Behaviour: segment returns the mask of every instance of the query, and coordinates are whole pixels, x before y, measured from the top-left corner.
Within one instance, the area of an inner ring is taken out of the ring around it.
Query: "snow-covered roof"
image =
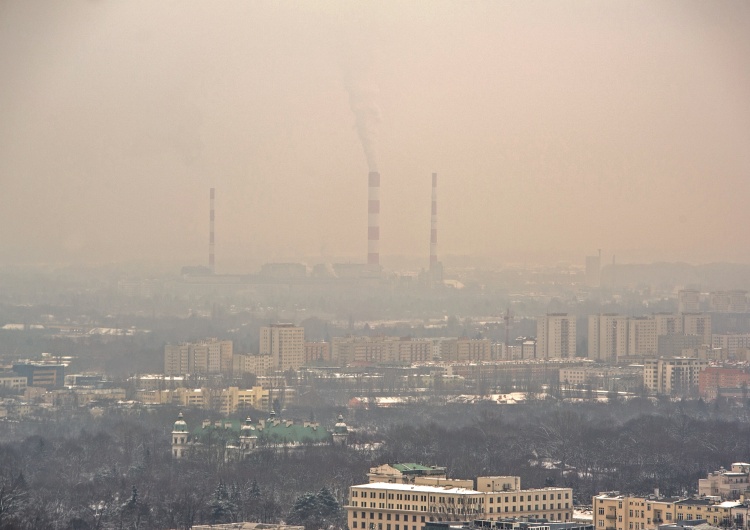
[[[380,482],[376,483],[371,483],[353,486],[356,488],[361,489],[375,489],[379,490],[384,489],[400,491],[409,491],[425,493],[437,493],[446,494],[444,493],[469,495],[474,494],[480,494],[481,492],[465,488],[445,488],[432,486],[428,486],[405,484],[385,483]]]

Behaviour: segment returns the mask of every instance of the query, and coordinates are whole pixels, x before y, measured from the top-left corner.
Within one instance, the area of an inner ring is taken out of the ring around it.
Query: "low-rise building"
[[[4,372],[0,374],[0,387],[14,391],[22,391],[26,389],[27,383],[27,377],[18,374],[13,372]]]
[[[735,500],[746,494],[750,488],[750,463],[737,462],[732,464],[729,470],[722,468],[707,475],[707,478],[699,480],[698,488],[700,496],[720,497],[723,500]]]
[[[350,487],[349,503],[346,507],[349,529],[400,530],[419,530],[428,522],[464,521],[478,519],[494,520],[523,516],[546,519],[552,521],[572,521],[572,488],[521,489],[520,477],[496,476],[478,477],[474,480],[446,478],[442,468],[425,467],[413,469],[409,463],[407,468],[400,470],[394,465],[371,468],[370,479],[381,477],[394,482],[374,482]]]
[[[682,395],[697,392],[700,372],[708,367],[708,361],[703,359],[680,357],[666,358],[652,359],[644,361],[643,384],[648,391],[659,394],[673,395],[678,394]]]
[[[593,497],[594,527],[598,530],[656,530],[662,525],[671,525],[699,520],[703,520],[712,525],[719,526],[731,526],[730,522],[737,520],[738,516],[745,520],[748,508],[741,503],[705,498],[677,498],[661,497],[657,495],[641,496],[622,495],[618,492],[605,492]]]

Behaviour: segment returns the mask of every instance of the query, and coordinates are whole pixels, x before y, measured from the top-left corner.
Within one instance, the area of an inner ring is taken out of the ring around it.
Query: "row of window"
[[[516,510],[509,510],[508,506],[504,506],[504,512],[508,512],[511,511],[515,513]],[[519,504],[518,509],[519,513],[524,511],[524,506]],[[557,510],[562,509],[562,503],[557,503]],[[544,502],[541,509],[546,510],[548,505]],[[534,510],[539,510],[539,504],[534,504]],[[554,503],[550,503],[549,508],[551,509],[555,509]],[[569,503],[565,502],[565,509],[569,509]],[[531,505],[527,505],[527,511],[531,511]],[[489,513],[493,513],[493,507],[489,507]],[[498,507],[497,513],[501,512],[500,508]]]
[[[375,519],[375,512],[369,512],[369,519]],[[383,514],[384,513],[380,512],[376,515],[379,520],[383,520]],[[366,519],[367,512],[361,511],[361,519]],[[403,517],[403,521],[409,521],[409,515],[404,513]],[[417,522],[418,515],[412,515],[412,522]],[[355,520],[357,517],[357,511],[352,511],[352,516]],[[392,514],[386,513],[386,520],[391,520]],[[401,514],[393,514],[395,516],[395,520],[399,521]],[[423,524],[425,521],[425,517],[423,514],[420,519]],[[432,520],[432,518],[429,519]]]

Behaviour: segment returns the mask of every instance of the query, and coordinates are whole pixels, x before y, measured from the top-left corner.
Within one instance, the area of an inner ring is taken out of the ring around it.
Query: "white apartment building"
[[[221,341],[216,338],[208,338],[196,342],[175,344],[166,344],[164,352],[164,375],[205,374],[219,374],[232,375],[232,363],[233,345],[232,341],[226,340]]]
[[[750,334],[728,333],[724,334],[714,334],[712,337],[712,348],[722,348],[721,357],[725,359],[736,359],[738,356],[739,350],[743,349],[750,348]]]
[[[588,342],[588,357],[599,361],[614,362],[619,358],[627,355],[628,335],[628,317],[610,313],[594,315],[589,315]]]
[[[683,394],[696,391],[698,387],[699,373],[708,367],[708,361],[703,359],[680,357],[673,358],[653,359],[644,361],[644,385],[647,390],[659,394]]]
[[[700,291],[693,289],[683,289],[678,292],[678,313],[697,312],[700,310]]]
[[[546,359],[559,359],[575,357],[576,351],[576,318],[565,313],[550,313],[544,316],[537,317],[537,321],[536,352],[537,358]]]
[[[702,313],[685,313],[681,315],[682,317],[682,332],[684,335],[688,335],[701,337],[701,345],[712,345],[712,319],[710,314]]]
[[[652,356],[657,354],[658,350],[658,345],[656,320],[650,317],[635,317],[629,319],[628,342],[628,347],[627,351],[629,356]]]
[[[680,350],[675,353],[659,349],[660,337],[669,337],[663,343],[668,351],[667,345],[678,342],[679,337],[691,337],[683,340],[693,348],[702,345],[711,346],[712,336],[711,330],[712,322],[711,315],[704,313],[658,313],[651,316],[637,317],[629,317],[609,313],[589,316],[588,343],[588,357],[595,360],[613,362],[626,356],[637,357],[656,355],[670,355],[681,354]]]

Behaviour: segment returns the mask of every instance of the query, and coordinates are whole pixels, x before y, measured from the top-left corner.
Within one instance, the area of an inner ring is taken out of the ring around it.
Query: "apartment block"
[[[589,315],[588,344],[588,358],[611,363],[625,357],[643,357],[655,355],[675,356],[683,354],[683,350],[688,349],[694,352],[701,346],[712,344],[712,321],[710,313],[658,313],[651,316],[637,317],[627,317],[616,314]]]
[[[285,323],[260,328],[259,355],[271,355],[272,369],[281,371],[295,370],[304,365],[305,360],[304,339],[304,328]]]
[[[706,400],[713,401],[724,390],[728,392],[735,392],[739,391],[739,395],[750,393],[750,373],[739,369],[731,368],[709,367],[699,373],[699,395]]]
[[[445,339],[440,342],[440,354],[441,360],[449,362],[484,361],[489,361],[492,357],[492,351],[490,339],[471,339],[470,338]]]
[[[210,338],[195,342],[175,344],[166,344],[164,352],[164,375],[207,374],[222,374],[232,376],[232,367],[233,345],[232,341]]]
[[[697,312],[700,310],[700,291],[693,289],[683,289],[678,292],[678,313]]]
[[[254,374],[260,376],[268,375],[272,369],[272,356],[268,354],[263,355],[255,354],[234,354],[232,359],[233,373],[235,377],[248,373]]]
[[[305,350],[304,357],[305,365],[309,365],[319,363],[329,363],[331,360],[331,352],[330,343],[323,341],[316,341],[314,342],[304,342],[304,349]]]
[[[270,391],[259,386],[248,389],[241,389],[237,387],[229,387],[224,389],[192,388],[178,388],[171,390],[141,390],[136,393],[136,399],[145,404],[174,404],[182,407],[215,410],[225,415],[232,414],[243,408],[249,407],[261,410],[268,410],[270,401]]]
[[[682,331],[685,336],[695,336],[700,337],[700,345],[712,345],[712,319],[710,314],[704,313],[684,313],[682,316]]]
[[[537,319],[537,338],[536,351],[538,358],[545,359],[558,359],[575,357],[576,351],[576,318],[565,313],[550,313]]]
[[[615,362],[620,358],[626,356],[628,352],[628,317],[610,313],[595,315],[589,315],[588,332],[588,358],[606,362]]]
[[[722,334],[716,334],[712,336],[712,344],[713,348],[721,348],[722,352],[722,358],[727,359],[737,359],[740,349],[750,348],[750,334],[744,333],[726,333]]]
[[[627,356],[634,356],[639,357],[656,355],[658,350],[657,330],[656,319],[649,317],[634,317],[629,320]]]
[[[747,291],[741,290],[732,290],[730,291],[721,291],[711,292],[709,296],[709,303],[711,311],[720,312],[726,312],[743,313],[748,311],[748,302]]]
[[[708,367],[708,361],[703,359],[680,357],[670,358],[651,359],[644,362],[644,385],[647,390],[654,393],[670,395],[679,394],[679,395],[697,392],[700,372]]]

